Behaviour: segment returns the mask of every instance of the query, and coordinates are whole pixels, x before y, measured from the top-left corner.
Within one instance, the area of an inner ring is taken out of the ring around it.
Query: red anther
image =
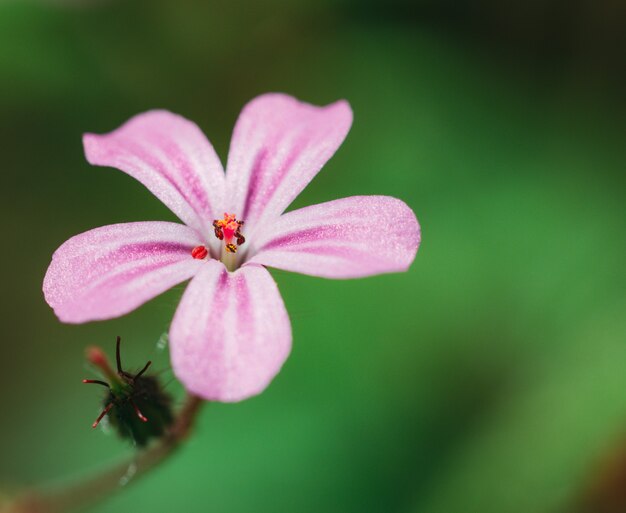
[[[203,259],[208,255],[208,251],[206,247],[202,245],[194,248],[191,252],[191,256],[195,259]]]
[[[226,251],[230,253],[236,253],[237,251],[237,246],[234,244],[230,243],[225,246]]]

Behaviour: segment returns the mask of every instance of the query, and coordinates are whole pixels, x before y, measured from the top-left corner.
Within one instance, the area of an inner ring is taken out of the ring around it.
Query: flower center
[[[223,241],[223,245],[221,251],[221,260],[231,272],[236,268],[236,254],[239,246],[245,243],[245,238],[240,231],[245,221],[237,220],[236,215],[232,214],[224,213],[224,218],[213,221],[214,232],[216,237],[221,241]],[[191,255],[194,259],[205,259],[209,253],[208,248],[203,245],[192,248]]]
[[[223,219],[213,221],[214,232],[216,237],[220,240],[223,240],[225,244],[225,250],[230,253],[237,253],[237,247],[245,243],[245,239],[240,230],[244,223],[244,221],[237,220],[235,215],[233,214],[224,213]],[[232,242],[234,238],[236,240],[236,244]]]

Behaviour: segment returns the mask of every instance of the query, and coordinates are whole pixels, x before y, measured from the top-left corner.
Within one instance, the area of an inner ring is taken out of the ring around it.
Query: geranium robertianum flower
[[[116,167],[140,181],[185,223],[159,222],[136,222],[99,227],[69,239],[55,253],[43,283],[45,298],[62,322],[76,323],[113,318],[129,312],[173,286],[191,278],[170,327],[171,358],[175,374],[188,390],[208,400],[237,401],[261,392],[280,369],[291,349],[291,325],[277,286],[265,266],[328,278],[351,278],[406,270],[414,259],[420,240],[420,229],[414,213],[400,200],[384,196],[355,196],[282,213],[340,146],[351,126],[352,114],[349,104],[343,100],[324,107],[310,105],[283,94],[265,94],[246,104],[235,126],[225,172],[211,144],[195,124],[168,111],[151,111],[135,116],[119,128],[105,135],[86,134],[83,140],[87,160],[94,165]]]

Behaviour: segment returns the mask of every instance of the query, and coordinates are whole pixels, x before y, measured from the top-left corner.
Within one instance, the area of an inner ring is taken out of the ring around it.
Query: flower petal
[[[226,177],[226,210],[235,214],[246,222],[246,233],[250,235],[251,227],[262,218],[280,215],[319,171],[345,139],[352,122],[352,112],[347,101],[339,101],[323,108],[300,102],[292,97],[277,93],[261,95],[244,106],[235,127],[229,153]]]
[[[263,231],[257,234],[249,250],[250,258],[249,263],[260,264],[300,273],[329,278],[352,278],[384,273],[406,271],[414,259],[421,239],[419,225],[413,211],[401,200],[385,196],[355,196],[307,207],[284,214],[270,226],[264,226]]]
[[[164,222],[139,222],[104,226],[78,235],[66,241],[54,254],[44,280],[43,289],[46,300],[62,322],[76,323],[113,318],[127,313],[173,286],[192,277],[205,262],[193,259],[190,254],[192,248],[199,244],[197,235],[192,229],[180,224]]]
[[[134,117],[117,129],[105,135],[85,134],[83,140],[86,158],[93,165],[116,167],[134,177],[143,184],[166,205],[186,224],[207,235],[212,231],[211,224],[213,219],[220,217],[225,180],[222,166],[213,148],[197,125],[180,116],[166,111],[157,110],[145,112]]]
[[[175,374],[188,390],[206,399],[227,402],[238,401],[257,394],[264,390],[279,370],[290,352],[291,344],[291,329],[290,322],[277,286],[267,270],[260,266],[249,265],[230,274],[220,261],[210,260],[191,282],[184,294],[171,326],[170,335],[172,364]]]

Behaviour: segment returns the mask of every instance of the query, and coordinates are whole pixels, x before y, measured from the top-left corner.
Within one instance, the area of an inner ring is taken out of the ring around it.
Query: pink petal
[[[188,390],[206,399],[227,402],[238,401],[257,394],[264,390],[279,370],[290,352],[291,344],[291,329],[289,319],[277,286],[267,270],[260,266],[249,265],[230,274],[220,261],[209,260],[188,286],[173,320],[170,333],[172,363],[175,374]]]
[[[65,242],[54,254],[44,280],[43,289],[46,300],[62,322],[76,323],[113,318],[127,313],[173,286],[192,277],[205,262],[193,259],[190,253],[192,248],[199,244],[196,232],[182,224],[163,222],[139,222],[104,226],[78,235]]]
[[[263,231],[257,234],[249,250],[250,258],[249,263],[261,264],[285,270],[329,278],[352,278],[391,272],[406,271],[414,259],[420,242],[420,227],[412,210],[401,200],[385,196],[356,196],[307,207],[284,214],[274,223],[263,227]]]
[[[294,98],[283,94],[265,94],[254,99],[244,107],[235,126],[227,164],[226,210],[246,222],[245,235],[250,235],[252,225],[257,223],[262,218],[271,218],[280,215],[338,149],[349,131],[352,121],[352,112],[347,101],[339,101],[325,107],[319,107],[300,102]]]
[[[214,219],[220,217],[225,181],[223,169],[214,149],[199,128],[193,123],[178,115],[165,111],[149,111],[136,116],[114,131],[104,135],[84,134],[83,141],[87,160],[94,165],[114,167],[120,169],[141,182],[186,224],[207,235],[212,231],[211,224]]]

